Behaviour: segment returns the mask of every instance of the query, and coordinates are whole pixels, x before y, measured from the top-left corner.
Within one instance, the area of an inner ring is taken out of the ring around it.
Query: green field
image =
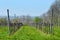
[[[22,26],[18,31],[13,34],[12,33],[9,37],[9,32],[8,27],[0,27],[0,40],[60,40],[60,29],[56,28],[54,28],[54,35],[50,34],[43,33],[43,32],[38,29],[35,28],[30,26]]]

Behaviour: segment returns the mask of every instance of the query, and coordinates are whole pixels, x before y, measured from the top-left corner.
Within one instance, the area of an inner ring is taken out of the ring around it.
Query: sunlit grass
[[[9,34],[8,30],[9,32],[8,27],[1,26],[0,29],[0,40],[16,40],[14,39],[19,40],[60,40],[60,29],[59,29],[55,27],[54,30],[54,35],[50,34],[47,34],[38,29],[34,28],[36,27],[27,26],[23,26],[13,34],[9,36]],[[47,29],[46,30],[47,32]]]

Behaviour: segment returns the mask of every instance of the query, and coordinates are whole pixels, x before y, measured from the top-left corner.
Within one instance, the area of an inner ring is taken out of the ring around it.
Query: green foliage
[[[44,33],[37,29],[33,27],[29,26],[24,26],[22,27],[18,30],[18,31],[13,34],[9,36],[8,33],[9,29],[8,31],[8,27],[0,27],[0,40],[60,40],[60,29],[54,28],[54,35],[50,34],[48,34]],[[46,26],[46,28],[47,28],[47,27]]]
[[[38,17],[35,17],[34,21],[37,23],[42,21],[42,19]]]
[[[35,30],[37,29],[30,27],[26,26],[24,27],[23,27],[12,36],[14,39],[15,37],[19,40],[45,40],[44,36],[42,35],[45,33],[43,33],[38,30]]]
[[[0,39],[6,38],[8,35],[8,27],[2,26],[0,26]]]

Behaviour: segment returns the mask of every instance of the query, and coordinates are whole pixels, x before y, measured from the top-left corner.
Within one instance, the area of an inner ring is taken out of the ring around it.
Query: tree
[[[59,24],[59,20],[60,10],[60,0],[56,1],[55,0],[54,5],[53,3],[47,13],[48,17],[47,15],[47,19],[49,19],[51,25],[50,26],[50,31],[53,32],[52,29],[53,31],[52,24],[55,25]],[[52,15],[53,15],[53,16],[52,17]]]
[[[51,12],[52,8],[53,8],[53,22],[55,26],[57,23],[60,24],[57,22],[59,22],[60,10],[60,0],[58,0],[54,2],[54,5],[53,3],[47,13],[49,17],[50,20],[51,18],[52,13],[51,15],[52,10]]]
[[[36,29],[37,27],[37,25],[43,20],[41,18],[37,17],[35,17],[34,21],[36,25]]]

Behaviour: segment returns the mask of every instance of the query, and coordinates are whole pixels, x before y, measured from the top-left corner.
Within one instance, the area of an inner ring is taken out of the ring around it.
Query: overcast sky
[[[47,11],[55,0],[0,0],[0,16],[6,16],[7,14],[6,10],[9,9],[10,13],[10,16],[13,16],[15,13],[17,16],[26,15],[35,16],[39,16],[46,12],[47,12]]]

